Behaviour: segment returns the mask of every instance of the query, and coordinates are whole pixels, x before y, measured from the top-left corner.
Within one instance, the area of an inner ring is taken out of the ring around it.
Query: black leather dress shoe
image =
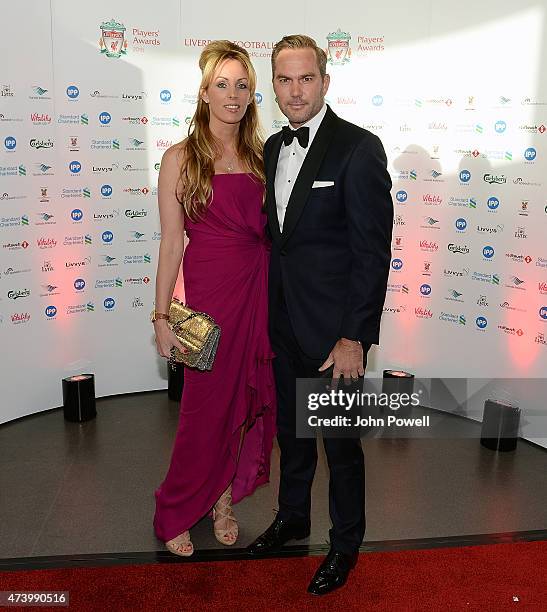
[[[310,533],[310,527],[304,523],[298,523],[276,518],[269,528],[252,543],[246,550],[250,554],[255,555],[259,555],[279,550],[285,543],[293,539],[297,540],[307,538]]]
[[[315,595],[323,595],[331,592],[343,586],[346,582],[350,572],[355,567],[358,557],[358,553],[352,554],[348,554],[337,552],[331,550],[316,572],[308,587],[308,592]]]

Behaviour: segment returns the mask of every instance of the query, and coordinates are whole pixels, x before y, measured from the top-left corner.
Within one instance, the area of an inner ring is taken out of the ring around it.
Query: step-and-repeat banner
[[[78,373],[94,372],[98,396],[166,387],[166,363],[157,357],[148,313],[152,310],[160,230],[156,196],[159,164],[164,150],[184,137],[196,103],[199,53],[210,39],[229,38],[248,49],[259,75],[257,99],[266,136],[285,125],[271,90],[270,56],[273,45],[284,34],[302,32],[312,36],[327,50],[331,80],[328,101],[337,114],[379,135],[386,147],[393,184],[395,218],[392,262],[380,346],[371,355],[371,368],[400,367],[424,377],[515,378],[544,377],[547,370],[547,85],[541,77],[547,67],[546,8],[544,1],[431,2],[427,1],[380,3],[277,2],[268,7],[244,0],[230,6],[215,0],[204,5],[183,0],[167,0],[159,4],[98,1],[76,6],[67,0],[21,0],[4,6],[7,26],[3,32],[0,78],[0,338],[3,359],[0,422],[61,405],[61,378]]]

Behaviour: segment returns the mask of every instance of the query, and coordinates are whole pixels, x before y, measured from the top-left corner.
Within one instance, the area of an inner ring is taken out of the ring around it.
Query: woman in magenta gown
[[[266,217],[263,208],[264,178],[254,92],[256,77],[246,51],[227,41],[214,41],[205,48],[200,59],[202,74],[200,96],[188,139],[168,150],[162,160],[158,193],[162,234],[156,284],[156,313],[154,325],[159,354],[168,357],[172,345],[180,346],[161,315],[167,313],[182,256],[182,227],[190,239],[183,257],[183,275],[186,304],[192,309],[209,313],[221,327],[221,337],[212,370],[206,372],[185,368],[179,423],[169,469],[163,482],[156,491],[155,533],[173,553],[186,557],[194,552],[188,529],[212,511],[215,535],[222,544],[233,545],[239,532],[230,502],[236,503],[269,480],[270,457],[275,429],[275,394],[272,367],[272,354],[267,331],[267,279],[269,244],[265,234]]]

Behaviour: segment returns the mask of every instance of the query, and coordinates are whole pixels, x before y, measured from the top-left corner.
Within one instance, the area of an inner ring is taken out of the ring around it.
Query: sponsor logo
[[[36,240],[37,246],[41,249],[46,249],[55,248],[57,244],[57,241],[53,238],[47,238],[41,237]]]
[[[473,272],[471,279],[476,281],[496,285],[498,286],[500,282],[499,274],[484,273],[478,272]]]
[[[6,276],[10,276],[15,274],[19,274],[31,272],[31,268],[17,268],[9,267],[4,270],[4,275]]]
[[[523,336],[524,334],[523,330],[521,328],[509,327],[505,325],[501,324],[502,325],[498,325],[498,329],[503,332],[509,335],[515,335],[519,337]]]
[[[69,85],[66,90],[66,94],[69,99],[72,100],[76,100],[79,96],[80,92],[78,87],[74,85]]]
[[[4,146],[6,150],[6,151],[11,152],[15,151],[17,145],[17,141],[15,137],[11,136],[7,136],[4,140]]]
[[[505,253],[506,258],[515,263],[524,263],[528,264],[532,262],[534,260],[528,255],[524,256],[523,254],[518,254],[510,252]]]
[[[30,289],[22,289],[20,290],[12,290],[8,291],[7,295],[8,299],[10,299],[17,300],[17,299],[30,297],[31,293]]]
[[[67,125],[89,125],[89,119],[88,115],[84,113],[85,114],[59,114],[57,118],[57,123]]]
[[[479,330],[483,330],[487,328],[488,324],[486,317],[482,316],[477,317],[475,322],[476,326]]]
[[[52,121],[52,117],[46,113],[35,113],[35,112],[30,114],[30,119],[33,124],[37,126],[42,125],[50,125]]]
[[[398,202],[402,204],[402,203],[406,203],[406,202],[408,198],[408,193],[404,190],[398,190],[395,196],[397,201]]]
[[[403,268],[403,260],[396,257],[397,258],[391,260],[391,269],[396,271],[397,272]]]
[[[117,218],[120,214],[120,210],[118,209],[114,209],[112,210],[107,212],[107,211],[99,213],[94,213],[93,218],[96,221],[102,221],[109,220]]]
[[[383,307],[383,311],[384,313],[393,314],[401,314],[405,312],[406,312],[406,308],[403,304],[399,306],[385,306]]]
[[[123,280],[119,277],[114,278],[104,279],[97,279],[95,284],[95,288],[103,289],[104,288],[119,288],[123,287]]]
[[[165,150],[169,148],[173,145],[173,141],[160,138],[156,140],[156,148],[159,150]]]
[[[488,260],[490,260],[494,257],[495,253],[495,251],[493,247],[488,245],[483,247],[482,252],[484,258]]]
[[[71,315],[86,312],[94,312],[95,308],[95,304],[91,301],[83,304],[68,305],[66,309],[66,314]]]
[[[432,292],[432,289],[430,285],[426,283],[425,283],[420,286],[419,292],[420,291],[421,296],[426,297],[430,297]]]
[[[54,144],[53,140],[49,139],[38,139],[34,138],[29,141],[29,145],[31,148],[38,149],[42,149],[53,148]]]
[[[14,324],[22,324],[26,323],[30,320],[31,316],[28,312],[23,312],[19,313],[13,313],[10,318],[13,325]]]
[[[507,128],[507,124],[506,122],[502,120],[498,120],[494,125],[494,129],[496,133],[500,133],[500,134],[505,132]]]
[[[70,260],[65,262],[65,267],[69,269],[85,267],[91,265],[91,257],[85,257],[85,258],[78,260]]]
[[[437,194],[426,193],[428,194],[422,194],[422,200],[425,205],[438,205],[442,204],[443,200],[441,196]]]
[[[15,95],[14,91],[11,85],[9,84],[4,84],[0,85],[0,97],[14,97]]]
[[[544,134],[547,130],[546,126],[542,124],[521,124],[518,129],[526,133],[533,134]]]
[[[456,314],[444,312],[441,313],[438,319],[444,322],[456,324],[461,325],[466,325],[466,320],[465,315],[461,314]]]
[[[517,178],[513,180],[513,184],[521,186],[525,186],[540,187],[542,186],[542,183],[533,181],[529,181],[524,179],[521,177],[517,177]]]
[[[49,297],[57,295],[60,295],[60,292],[55,290],[59,288],[58,287],[54,285],[48,284],[44,285],[41,285],[42,289],[43,289],[43,293],[40,294],[40,297]]]
[[[44,88],[39,85],[33,85],[31,88],[32,95],[29,95],[29,99],[38,100],[51,100],[51,96],[47,95],[49,90]]]
[[[387,290],[391,292],[407,294],[408,296],[409,290],[408,285],[404,284],[398,284],[388,283]]]
[[[453,243],[449,243],[447,246],[448,251],[452,253],[467,255],[470,251],[469,247],[466,245],[460,245]]]
[[[465,232],[467,228],[467,223],[466,219],[462,218],[458,218],[455,222],[455,226],[456,230],[457,231],[461,233]]]
[[[125,212],[125,216],[132,219],[137,218],[142,218],[146,217],[148,213],[145,209],[138,210],[130,209],[126,209]]]
[[[432,311],[430,309],[421,307],[416,307],[414,311],[416,317],[418,318],[427,319],[431,319],[433,315]]]
[[[123,261],[124,265],[145,264],[151,264],[151,255],[147,253],[143,255],[125,255]]]
[[[113,232],[109,230],[106,230],[102,232],[101,237],[103,244],[110,244],[114,241],[114,236]]]
[[[524,158],[526,162],[534,162],[537,156],[537,151],[534,147],[530,147],[525,150],[524,154]]]
[[[494,175],[489,173],[485,173],[483,177],[484,182],[491,184],[504,184],[508,181],[505,175]]]
[[[128,243],[145,242],[148,240],[144,238],[145,234],[141,232],[136,231],[132,231],[131,233],[130,231],[130,237],[127,241]]]
[[[439,220],[429,216],[425,216],[424,218],[423,216],[423,222],[421,226],[422,228],[429,229],[440,229]]]
[[[25,239],[24,241],[14,242],[10,242],[2,244],[2,249],[14,250],[27,249],[30,245]]]
[[[123,100],[133,102],[138,102],[142,101],[147,98],[147,93],[143,91],[137,94],[133,93],[122,93],[121,98]],[[113,96],[107,96],[110,97],[115,97]],[[100,96],[98,97],[102,97],[104,96]],[[119,96],[114,96],[117,97]]]
[[[500,303],[500,308],[507,310],[524,313],[528,311],[526,309],[513,306],[507,301],[503,301],[505,302]]]
[[[106,166],[97,166],[93,165],[92,168],[92,172],[96,174],[99,173],[99,174],[104,173],[106,174],[114,172],[118,170],[119,168],[119,164],[117,163],[113,163],[113,164]]]
[[[470,182],[471,178],[471,172],[468,170],[461,170],[459,174],[459,178],[460,182],[464,184],[468,184]]]
[[[90,234],[85,235],[67,236],[66,235],[62,244],[66,246],[85,245],[92,245],[92,238]]]
[[[447,296],[445,296],[445,299],[451,301],[460,302],[458,303],[463,303],[464,301],[462,298],[463,293],[457,291],[453,289],[449,291]]]
[[[439,250],[439,246],[437,242],[426,240],[420,240],[419,244],[421,251],[428,252],[436,252]]]
[[[118,266],[118,263],[117,258],[109,255],[101,255],[100,258],[100,262],[97,267],[113,267]]]
[[[465,207],[475,209],[477,206],[477,202],[475,198],[463,197],[457,197],[451,196],[448,201],[449,206],[461,207]]]
[[[483,234],[490,234],[495,235],[500,233],[503,231],[504,227],[501,223],[495,226],[486,226],[479,224],[477,224],[476,229],[477,232]]]
[[[524,280],[514,275],[510,275],[507,279],[507,282],[505,283],[505,287],[513,289],[517,289],[522,291],[526,291],[525,282]]]

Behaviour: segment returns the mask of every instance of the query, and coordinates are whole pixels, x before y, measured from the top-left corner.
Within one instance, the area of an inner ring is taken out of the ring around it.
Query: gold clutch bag
[[[182,354],[176,347],[172,347],[170,362],[173,368],[175,362],[182,363],[188,367],[211,371],[217,350],[220,337],[220,326],[215,323],[214,319],[205,313],[192,310],[175,298],[170,303],[168,326],[175,334],[183,346],[190,351],[186,354]]]

